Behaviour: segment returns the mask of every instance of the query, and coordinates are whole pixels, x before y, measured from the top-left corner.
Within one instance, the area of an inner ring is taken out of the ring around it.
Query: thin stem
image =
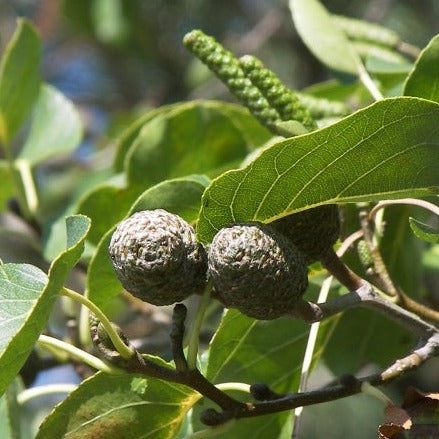
[[[13,154],[10,146],[8,143],[4,144],[0,143],[0,149],[3,149],[8,166],[11,177],[15,187],[21,214],[22,214],[25,219],[29,219],[31,215],[27,204],[26,197],[23,189],[24,187],[21,177],[17,172],[15,165]]]
[[[17,401],[19,405],[23,405],[29,401],[38,397],[56,394],[67,394],[75,390],[78,386],[75,384],[70,384],[55,384],[45,385],[34,387],[24,390],[17,395]]]
[[[196,369],[197,358],[199,341],[199,335],[204,318],[205,313],[209,302],[210,296],[212,289],[212,282],[208,281],[206,285],[205,289],[198,307],[195,319],[189,338],[187,361],[189,370],[193,370]]]
[[[378,399],[387,405],[392,404],[393,406],[393,403],[391,399],[379,389],[373,386],[369,383],[367,382],[363,382],[361,386],[361,392],[368,395]]]
[[[180,303],[175,305],[173,312],[172,321],[172,327],[170,335],[173,357],[174,361],[177,371],[182,372],[187,371],[188,367],[183,348],[183,340],[185,329],[185,321],[187,314],[187,310],[186,306]]]
[[[79,311],[78,326],[78,331],[79,341],[82,347],[86,347],[91,346],[92,342],[90,334],[90,323],[89,325],[90,310],[86,306],[82,306]]]
[[[221,383],[216,385],[217,388],[223,391],[231,390],[240,391],[246,393],[250,393],[250,385],[244,383],[236,382],[228,382],[224,383]]]
[[[111,374],[117,374],[122,372],[120,370],[108,365],[98,358],[70,344],[52,337],[41,334],[37,342],[38,345],[44,348],[52,348],[61,350],[71,356],[80,360],[86,364],[98,370]]]
[[[199,431],[191,434],[185,437],[185,439],[201,439],[213,437],[217,436],[230,430],[236,422],[235,418],[230,420],[218,426],[202,430]]]
[[[421,317],[433,322],[439,323],[439,312],[414,300],[405,293],[403,291],[399,291],[399,299],[397,303],[404,308],[415,313]]]
[[[350,291],[358,289],[362,284],[362,279],[345,265],[331,247],[321,259],[322,264],[336,279]]]
[[[344,240],[339,248],[336,253],[340,257],[348,250],[350,246],[354,244],[355,242],[363,237],[363,231],[361,230],[356,230],[358,231],[354,232],[345,239]]]
[[[239,391],[245,393],[249,393],[250,395],[250,388],[251,386],[247,384],[238,382],[225,382],[227,383],[222,383],[215,385],[216,388],[224,392],[227,391]],[[205,396],[201,393],[197,393],[199,394],[194,398],[194,404],[204,397]]]
[[[366,69],[362,63],[359,63],[358,70],[359,78],[360,80],[370,93],[375,100],[378,101],[384,98],[382,94],[370,76]]]
[[[26,205],[28,210],[31,215],[34,215],[36,212],[39,204],[37,192],[34,179],[32,173],[29,162],[20,158],[15,161],[15,166],[18,171],[21,178],[24,193],[24,197],[26,201]]]
[[[373,220],[378,211],[390,205],[396,205],[400,204],[411,205],[421,207],[430,211],[439,217],[439,207],[431,203],[424,200],[409,198],[404,199],[392,200],[387,200],[381,201],[370,210],[369,215],[369,219]]]
[[[127,346],[117,333],[112,326],[110,321],[100,309],[92,302],[84,296],[78,293],[67,288],[62,288],[61,294],[66,296],[80,303],[88,308],[92,312],[93,312],[100,321],[104,327],[114,346],[121,356],[121,357],[125,359],[129,359],[133,357],[136,353],[128,346]]]
[[[379,247],[372,230],[373,226],[369,217],[368,211],[364,209],[360,211],[360,221],[363,232],[364,239],[369,247],[373,261],[374,269],[376,275],[374,278],[376,284],[388,295],[392,297],[398,297],[399,293],[392,280],[388,272],[380,251]]]
[[[313,305],[318,307],[321,314],[320,319],[324,319],[350,308],[361,306],[375,309],[383,314],[390,319],[394,321],[414,334],[426,338],[438,330],[434,326],[426,322],[414,314],[392,303],[385,299],[369,284],[363,281],[363,285],[355,291],[346,294],[335,298],[325,303]]]
[[[320,326],[320,322],[316,322],[311,325],[303,361],[302,366],[300,381],[298,389],[299,392],[304,392],[307,387],[309,374],[311,366]],[[324,281],[320,290],[317,302],[320,303],[326,302],[330,289],[333,277],[329,275]],[[303,407],[297,407],[294,411],[294,422],[293,426],[292,439],[298,438],[299,434],[300,424]]]
[[[371,251],[374,262],[375,269],[380,278],[383,282],[384,287],[390,295],[398,298],[398,303],[406,309],[411,311],[428,320],[439,323],[439,312],[428,307],[416,301],[399,289],[396,288],[390,278],[378,247],[372,244]],[[400,204],[417,206],[428,210],[439,217],[439,207],[427,201],[416,199],[408,198],[397,200],[385,200],[380,202],[370,210],[369,214],[360,216],[363,229],[366,230],[370,221],[373,221],[377,214],[387,206]],[[368,235],[365,231],[365,237]]]
[[[414,45],[401,41],[397,44],[396,48],[400,53],[405,54],[413,58],[413,59],[417,59],[421,52],[421,49]]]

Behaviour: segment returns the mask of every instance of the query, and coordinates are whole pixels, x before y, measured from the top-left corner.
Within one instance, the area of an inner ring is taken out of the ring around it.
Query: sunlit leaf
[[[202,241],[210,241],[221,227],[236,221],[256,221],[268,222],[294,212],[322,204],[347,202],[374,201],[383,199],[424,196],[439,191],[439,132],[436,125],[439,115],[439,104],[415,98],[402,97],[382,100],[330,126],[308,134],[276,143],[264,151],[245,168],[227,172],[214,180],[204,193],[197,232]]]
[[[404,95],[420,97],[434,101],[439,103],[439,35],[436,35],[429,43],[421,53],[417,60],[413,69],[407,78],[404,90]]]
[[[331,16],[322,4],[317,0],[289,0],[290,7],[296,29],[304,42],[309,49],[320,61],[331,69],[351,74],[356,75],[361,64],[361,60],[347,38],[344,32],[336,25]]]
[[[82,136],[82,124],[79,115],[71,102],[61,93],[53,87],[48,85],[43,85],[40,89],[39,97],[34,107],[33,114],[33,118],[29,135],[22,149],[19,154],[19,157],[27,160],[34,165],[57,154],[65,154],[74,150],[78,145]]]
[[[84,240],[90,225],[87,217],[77,215],[66,219],[66,235],[67,249],[54,260],[47,275],[36,267],[26,264],[8,264],[0,265],[0,392],[1,395],[17,374],[27,358],[40,334],[46,325],[50,313],[54,304],[54,300],[66,281],[68,275],[81,256],[83,250]]]
[[[0,142],[7,144],[18,130],[26,119],[38,94],[40,83],[39,69],[40,65],[41,49],[40,39],[34,27],[25,19],[19,19],[17,22],[17,28],[11,40],[7,46],[0,65]]]
[[[81,439],[85,438],[128,439],[170,439],[177,433],[186,412],[191,407],[196,396],[195,392],[186,387],[172,383],[154,379],[148,379],[128,374],[117,376],[113,376],[99,373],[85,381],[62,402],[44,421],[35,439],[58,438]],[[141,386],[140,381],[145,382]]]

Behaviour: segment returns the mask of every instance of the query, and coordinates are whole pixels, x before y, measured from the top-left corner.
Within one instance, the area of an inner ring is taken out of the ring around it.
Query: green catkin
[[[363,21],[358,19],[342,16],[333,15],[332,18],[339,28],[342,29],[349,38],[357,40],[361,40],[380,45],[392,48],[396,48],[400,42],[400,38],[397,33],[380,25]]]
[[[364,268],[368,269],[373,266],[373,260],[371,252],[369,247],[365,240],[359,240],[357,244],[357,253],[360,260]]]
[[[301,123],[308,131],[312,131],[316,129],[317,125],[307,108],[300,100],[294,91],[290,90],[277,76],[274,72],[264,67],[263,63],[255,57],[250,55],[246,55],[240,58],[240,64],[246,75],[257,88],[261,91],[272,107],[276,109],[280,115],[283,121],[295,120]]]
[[[311,115],[314,119],[331,118],[331,117],[344,116],[348,115],[350,111],[347,105],[340,101],[334,101],[323,98],[318,98],[311,95],[300,93],[296,93],[296,95],[300,100],[308,109]]]
[[[216,74],[241,103],[246,106],[255,117],[264,125],[275,132],[275,127],[277,123],[281,121],[280,115],[269,103],[258,88],[247,78],[236,57],[212,37],[205,34],[200,30],[194,30],[185,35],[183,41],[184,45],[212,71]]]

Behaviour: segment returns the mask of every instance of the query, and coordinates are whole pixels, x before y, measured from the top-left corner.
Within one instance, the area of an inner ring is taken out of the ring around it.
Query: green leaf
[[[227,172],[214,180],[204,193],[197,231],[200,239],[208,243],[221,227],[236,221],[257,221],[268,222],[295,212],[323,204],[424,196],[438,191],[439,181],[439,133],[437,129],[437,121],[439,117],[439,104],[414,98],[403,97],[382,100],[330,126],[308,134],[276,143],[264,151],[245,168]]]
[[[172,438],[178,431],[187,411],[193,404],[197,397],[196,393],[187,387],[159,380],[143,378],[127,374],[119,376],[113,376],[99,373],[85,381],[62,402],[45,420],[41,426],[36,439],[56,438],[83,439],[99,438],[114,439],[137,439],[141,438],[162,439]]]
[[[179,104],[173,104],[159,107],[153,110],[148,112],[144,115],[139,118],[128,127],[122,134],[118,140],[116,147],[116,154],[114,163],[114,167],[117,172],[123,172],[123,166],[126,154],[139,134],[144,125],[158,115],[163,114],[170,111]]]
[[[127,217],[138,211],[162,208],[170,212],[177,214],[189,222],[193,222],[197,219],[199,210],[201,197],[209,181],[206,177],[200,176],[191,176],[165,181],[147,190],[138,198],[129,211]],[[115,226],[103,236],[89,265],[87,276],[87,294],[90,300],[99,306],[104,307],[115,297],[120,293],[123,289],[114,272],[108,253],[108,248]]]
[[[339,376],[345,373],[355,374],[361,367],[372,362],[381,367],[390,366],[396,359],[405,355],[413,345],[413,338],[409,332],[389,320],[384,316],[372,310],[352,309],[343,313],[329,341],[322,359],[335,375]]]
[[[309,331],[309,325],[291,318],[282,318],[270,321],[259,321],[245,316],[236,310],[228,310],[223,317],[220,326],[210,344],[207,371],[207,378],[214,383],[229,382],[243,382],[248,384],[265,383],[277,392],[284,392],[293,391],[297,389],[300,379],[301,368]],[[289,416],[287,412],[260,418],[241,420],[228,432],[218,436],[219,438],[236,439],[247,437],[258,438],[278,438],[283,427]],[[331,319],[321,324],[317,343],[313,359],[314,363],[318,360],[334,327],[337,319]],[[242,401],[246,396],[241,392],[238,396]]]
[[[8,264],[0,265],[0,325],[2,329],[2,336],[0,340],[0,394],[2,394],[9,384],[18,373],[46,324],[54,303],[54,300],[66,281],[68,275],[81,256],[84,244],[84,240],[90,225],[88,218],[79,215],[66,218],[66,233],[67,249],[54,260],[49,270],[48,276],[38,268],[27,264]]]
[[[23,386],[19,380],[14,380],[0,399],[0,437],[7,439],[21,439],[20,412],[20,407],[17,401],[18,393],[22,390]]]
[[[420,97],[434,101],[439,103],[439,35],[436,35],[423,50],[417,60],[412,71],[410,73],[407,78],[404,89],[404,95]]]
[[[422,257],[424,250],[422,243],[413,234],[410,228],[408,218],[413,212],[413,206],[403,205],[398,206],[389,206],[385,209],[383,221],[385,225],[385,230],[382,238],[380,242],[380,248],[385,264],[394,283],[399,286],[414,298],[416,297],[421,298],[423,287],[423,280]]]
[[[0,179],[1,183],[0,188],[0,212],[7,208],[7,201],[13,196],[15,192],[14,183],[11,173],[10,169],[6,161],[0,159]]]
[[[87,240],[97,246],[102,237],[111,227],[122,219],[132,204],[139,194],[139,189],[125,187],[120,185],[109,183],[103,183],[90,190],[79,201],[76,209],[78,213],[88,216],[92,222],[91,228]]]
[[[439,243],[439,230],[436,229],[424,223],[419,221],[414,218],[410,217],[409,222],[411,229],[415,235],[420,239],[427,242],[436,244]]]
[[[8,143],[21,126],[27,117],[38,94],[40,83],[39,69],[40,65],[41,47],[39,36],[33,26],[25,19],[18,19],[17,24],[17,28],[5,51],[0,66],[0,142],[4,144]]]
[[[323,64],[334,70],[356,75],[361,64],[361,60],[347,38],[345,34],[334,22],[332,17],[321,3],[316,0],[290,0],[290,9],[292,13],[294,23],[297,31],[307,47]]]
[[[249,137],[241,132],[235,119],[244,121],[246,128],[250,129],[249,113],[240,107],[235,106],[233,118],[231,114],[231,106],[212,102],[190,102],[175,108],[171,111],[157,116],[145,124],[125,157],[125,167],[129,183],[135,185],[140,185],[144,188],[150,186],[166,179],[196,173],[206,173],[215,174],[236,164],[253,148],[262,144],[272,136],[267,131],[258,127],[256,120],[252,121],[254,127],[262,134],[257,140],[258,144],[248,144]]]
[[[41,87],[38,99],[34,107],[33,114],[33,118],[29,135],[22,149],[19,154],[19,158],[27,159],[33,166],[57,154],[66,154],[74,150],[78,145],[82,137],[82,124],[78,113],[70,100],[52,86],[46,84]]]

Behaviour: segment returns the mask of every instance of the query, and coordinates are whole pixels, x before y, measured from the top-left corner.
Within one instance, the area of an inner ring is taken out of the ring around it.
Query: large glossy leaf
[[[436,35],[421,53],[417,60],[413,69],[407,78],[404,90],[404,95],[411,96],[415,96],[439,102],[439,35]]]
[[[371,201],[387,198],[415,197],[437,192],[439,187],[439,133],[437,123],[439,116],[439,104],[415,98],[402,97],[382,100],[330,126],[308,134],[276,143],[266,150],[245,168],[228,172],[215,179],[204,193],[198,226],[198,233],[201,241],[210,241],[221,227],[231,222],[255,220],[267,222],[300,210],[327,203]]]
[[[159,380],[143,378],[127,374],[119,376],[114,376],[98,373],[84,382],[45,419],[35,439],[59,438],[80,439],[102,438],[111,439],[148,439],[170,439],[177,433],[186,412],[191,407],[196,396],[195,392],[183,386]]]
[[[410,333],[389,320],[384,316],[371,310],[353,309],[345,312],[340,319],[323,355],[323,360],[335,375],[339,376],[345,373],[355,374],[359,369],[367,364],[374,363],[383,368],[390,365],[397,359],[405,356],[413,345],[414,340]]]
[[[324,64],[334,70],[356,75],[361,64],[361,60],[349,42],[344,32],[336,25],[328,12],[322,4],[317,0],[290,0],[290,7],[296,29],[304,42],[312,53]]]
[[[0,159],[0,182],[1,180],[0,189],[0,211],[6,210],[6,204],[9,198],[11,198],[14,194],[14,184],[12,176],[11,171],[6,161]]]
[[[304,352],[309,332],[309,325],[295,319],[283,318],[270,321],[258,321],[245,316],[235,310],[228,310],[225,314],[209,348],[209,360],[207,370],[207,378],[215,383],[226,382],[243,382],[248,384],[265,383],[278,392],[286,392],[296,390],[299,383]],[[260,418],[241,420],[229,431],[217,437],[227,439],[237,439],[250,436],[256,439],[282,437],[281,432],[288,417],[289,413],[282,413]],[[325,321],[321,326],[314,356],[314,362],[319,358],[334,327],[336,319]],[[239,398],[244,400],[245,394],[240,393]]]
[[[125,158],[125,167],[130,184],[139,185],[145,188],[168,178],[173,178],[194,173],[204,173],[215,174],[236,164],[253,148],[262,144],[271,137],[267,130],[258,126],[256,121],[252,122],[254,130],[260,133],[256,144],[249,144],[249,136],[243,134],[234,118],[246,121],[246,129],[250,130],[249,113],[236,106],[233,118],[228,105],[209,102],[200,102],[196,101],[175,107],[172,111],[158,115],[143,126]],[[223,106],[228,110],[223,112]],[[256,140],[254,135],[251,140]]]
[[[41,53],[41,49],[39,37],[33,26],[26,19],[19,19],[17,23],[17,28],[12,38],[7,47],[2,59],[0,67],[0,142],[6,144],[8,143],[20,127],[30,112],[32,105],[38,94],[40,82],[39,70]]]
[[[27,358],[40,334],[45,327],[56,297],[71,270],[82,254],[84,240],[89,227],[89,219],[80,215],[67,218],[66,223],[66,233],[67,249],[54,260],[49,270],[48,276],[38,268],[27,264],[8,264],[0,265],[0,325],[1,329],[0,344],[0,395],[17,374]]]
[[[54,155],[62,153],[68,153],[74,150],[78,145],[81,140],[82,134],[82,124],[79,115],[72,103],[65,96],[52,86],[46,84],[41,87],[38,99],[33,110],[33,118],[29,135],[22,149],[19,154],[19,158],[27,159],[33,166]]]
[[[0,437],[7,439],[21,439],[22,437],[21,432],[20,407],[17,401],[17,396],[20,390],[21,391],[23,386],[19,380],[14,380],[0,399]]]
[[[138,198],[129,211],[128,216],[138,211],[160,208],[179,215],[187,221],[192,223],[197,219],[202,195],[209,181],[206,177],[200,176],[191,176],[165,181],[152,187],[146,191]],[[95,303],[100,306],[105,306],[122,291],[122,287],[115,274],[108,253],[108,248],[114,228],[112,228],[103,236],[89,265],[87,276],[87,293],[89,298]]]

